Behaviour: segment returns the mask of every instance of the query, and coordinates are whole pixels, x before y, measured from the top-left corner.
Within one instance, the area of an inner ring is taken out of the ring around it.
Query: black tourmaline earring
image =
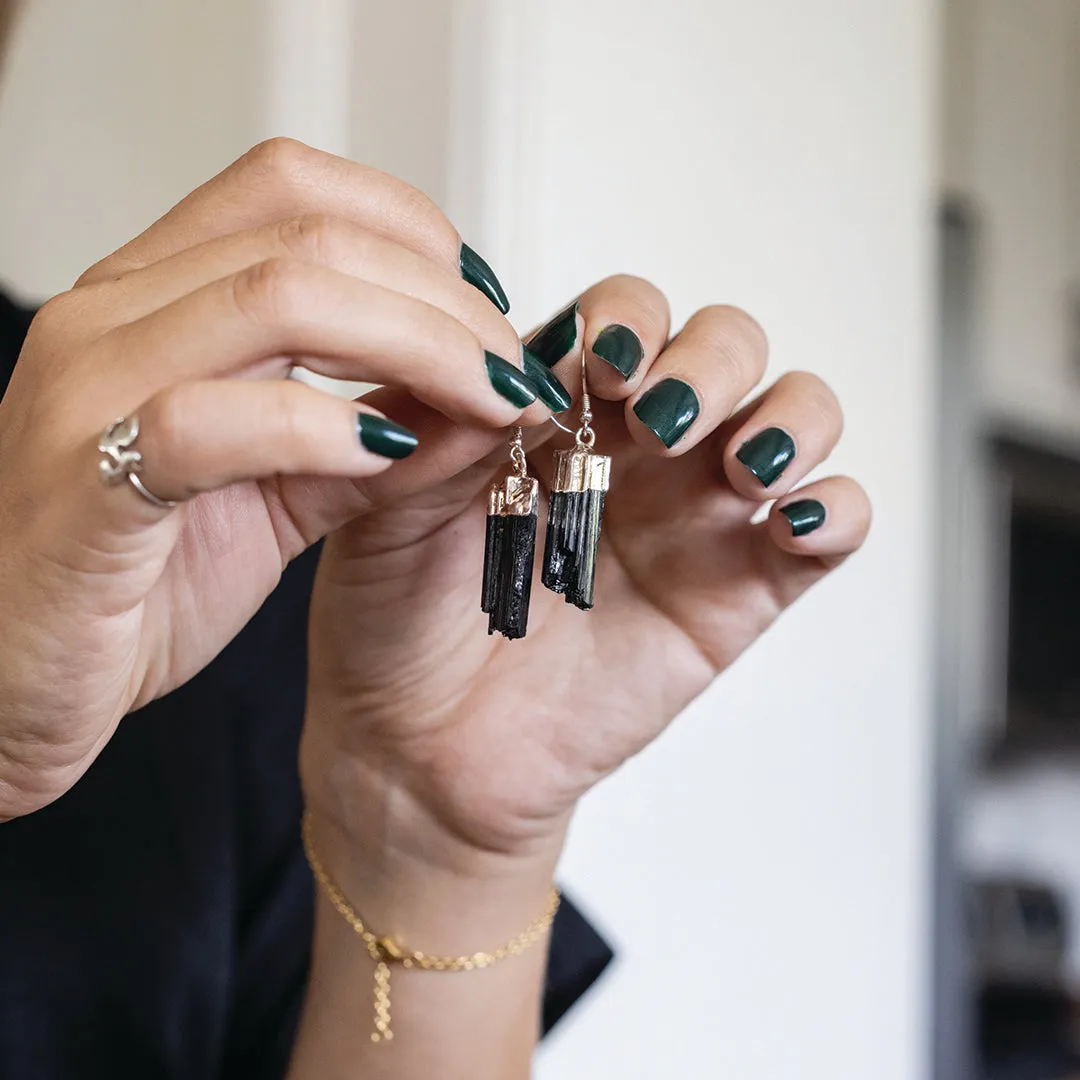
[[[489,616],[488,634],[499,632],[509,639],[522,638],[526,635],[534,560],[537,523],[538,481],[527,474],[527,462],[522,443],[522,431],[519,426],[514,431],[510,452],[514,472],[489,490],[482,600],[481,610]]]
[[[606,491],[609,487],[611,458],[594,452],[595,432],[591,426],[592,416],[586,378],[586,354],[582,350],[582,402],[581,425],[575,435],[575,447],[555,452],[542,577],[543,585],[564,596],[566,601],[586,611],[593,607],[596,560]]]

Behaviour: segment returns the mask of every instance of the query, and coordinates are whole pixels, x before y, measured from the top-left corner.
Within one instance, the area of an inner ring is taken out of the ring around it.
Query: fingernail
[[[483,293],[505,316],[510,310],[509,300],[501,284],[489,264],[474,250],[463,242],[460,252],[459,264],[463,279]]]
[[[410,430],[383,417],[365,413],[357,413],[356,418],[357,435],[363,447],[376,455],[392,459],[402,459],[409,456],[418,446],[418,437]]]
[[[792,502],[780,508],[780,512],[787,517],[791,525],[793,537],[800,537],[813,532],[824,524],[826,519],[826,509],[821,502],[811,499],[804,499]]]
[[[766,489],[775,482],[785,470],[795,456],[796,449],[794,441],[788,433],[779,428],[765,429],[742,445],[736,454],[737,459],[744,464]]]
[[[495,354],[485,350],[487,371],[492,385],[499,394],[519,408],[524,408],[536,400],[538,393],[532,382],[521,370]]]
[[[634,331],[624,325],[614,324],[601,331],[594,344],[592,350],[595,355],[609,364],[619,372],[625,380],[629,380],[636,370],[644,355],[642,343]]]
[[[524,371],[534,385],[542,402],[554,412],[559,413],[569,408],[572,402],[571,396],[565,387],[550,370],[539,361],[528,348],[523,347]]]
[[[551,321],[535,334],[528,344],[529,348],[540,362],[550,368],[569,353],[577,338],[577,324],[578,302],[575,302],[555,316]]]
[[[634,407],[634,412],[643,423],[650,428],[669,449],[681,439],[700,412],[700,405],[696,393],[686,382],[673,378],[668,378],[657,384],[642,396]]]

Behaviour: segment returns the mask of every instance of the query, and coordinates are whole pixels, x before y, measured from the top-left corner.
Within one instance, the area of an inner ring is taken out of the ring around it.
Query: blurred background
[[[590,796],[577,821],[562,876],[620,951],[617,965],[539,1054],[540,1079],[698,1080],[1072,1080],[1080,1075],[1080,163],[1080,0],[227,0],[28,0],[0,104],[0,278],[26,300],[51,295],[261,138],[284,133],[397,173],[430,193],[500,273],[522,332],[594,280],[619,270],[648,276],[669,292],[677,319],[713,300],[746,306],[771,334],[772,374],[809,367],[831,382],[847,408],[848,432],[829,469],[857,474],[875,499],[876,524],[866,550],[799,606],[683,717],[659,744]]]

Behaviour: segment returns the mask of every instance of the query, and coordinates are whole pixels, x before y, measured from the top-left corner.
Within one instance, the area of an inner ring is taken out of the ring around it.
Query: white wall
[[[691,1080],[918,1080],[925,1075],[928,740],[928,539],[931,473],[931,268],[934,0],[652,0],[410,0],[402,6],[357,0],[352,147],[375,164],[402,172],[444,199],[466,235],[499,269],[524,328],[603,274],[626,270],[650,276],[669,291],[678,318],[715,299],[743,304],[764,323],[773,341],[773,374],[806,366],[828,377],[848,406],[849,430],[834,465],[863,479],[878,507],[868,549],[804,602],[653,748],[589,798],[576,823],[564,878],[620,946],[619,966],[540,1056],[541,1079]],[[166,9],[221,14],[226,4],[101,0],[76,20],[62,0],[36,0],[49,27],[92,57],[59,62],[43,27],[13,74],[9,109],[0,115],[0,269],[38,291],[59,286],[269,125],[295,130],[327,108],[343,123],[333,77],[320,80],[297,58],[308,43],[291,38],[301,0],[276,0],[268,27],[231,12],[219,29],[160,37]],[[227,77],[222,55],[236,53],[259,94],[208,109]],[[153,71],[168,40],[171,70],[207,69],[206,87],[190,74],[179,96]],[[94,25],[108,10],[146,54],[130,57]],[[167,114],[180,135],[170,149],[156,121]],[[332,65],[341,65],[340,43],[322,35]],[[258,60],[275,56],[271,95]],[[61,199],[55,222],[43,213],[51,198]],[[129,99],[146,77],[145,106]]]
[[[267,27],[258,16],[259,0],[111,0],[73,4],[66,0],[27,0],[25,16],[5,66],[0,115],[0,276],[30,298],[47,296],[68,287],[86,267],[135,235],[191,189],[241,153],[264,133],[267,96]]]

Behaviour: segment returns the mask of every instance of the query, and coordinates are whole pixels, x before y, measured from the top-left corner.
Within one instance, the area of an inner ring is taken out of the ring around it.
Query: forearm
[[[373,1041],[375,963],[364,943],[321,890],[317,900],[312,970],[289,1080],[458,1080],[526,1080],[538,1034],[547,949],[547,932],[523,951],[479,970],[454,972],[407,969],[397,963],[390,965],[392,1040]],[[405,949],[453,957],[493,951],[534,923],[547,907],[557,852],[525,861],[483,860],[465,874],[450,868],[360,856],[354,843],[325,819],[314,819],[319,858],[364,921],[376,934],[392,936]]]

